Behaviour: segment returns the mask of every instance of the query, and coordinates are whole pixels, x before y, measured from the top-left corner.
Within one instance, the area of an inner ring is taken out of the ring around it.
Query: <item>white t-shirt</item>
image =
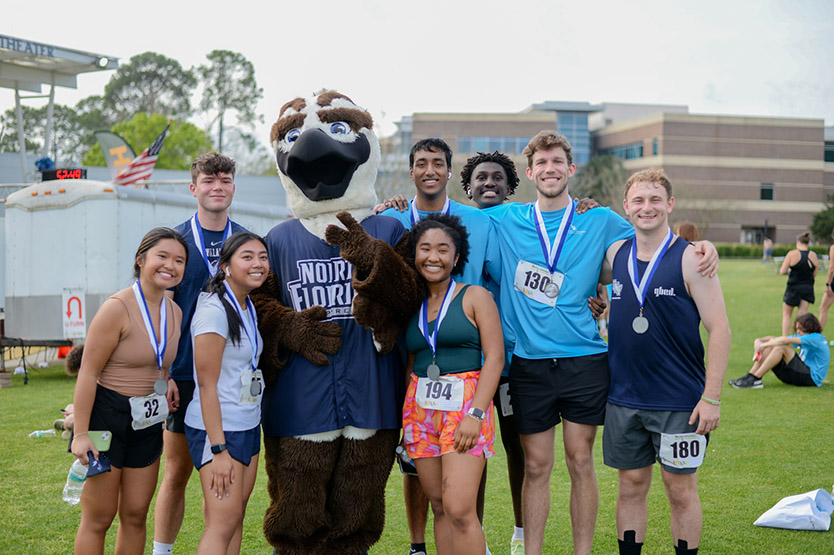
[[[252,350],[250,342],[242,326],[240,336],[240,345],[234,345],[228,338],[228,323],[225,309],[220,299],[216,295],[203,292],[199,297],[191,324],[192,347],[197,336],[209,333],[215,333],[227,339],[223,354],[217,388],[222,417],[223,431],[245,431],[261,425],[261,393],[254,404],[240,404],[242,374],[251,372]],[[200,381],[195,367],[193,372],[195,384],[193,398],[186,411],[185,423],[192,428],[205,430],[201,407],[199,386]],[[255,325],[258,336],[258,350],[256,362],[262,351],[263,341]],[[243,309],[242,317],[250,323],[249,310]]]

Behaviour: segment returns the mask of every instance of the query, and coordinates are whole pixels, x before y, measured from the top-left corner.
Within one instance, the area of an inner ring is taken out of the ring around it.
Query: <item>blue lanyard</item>
[[[632,285],[640,307],[642,309],[646,298],[650,282],[658,267],[660,261],[667,251],[674,237],[670,229],[667,228],[667,234],[664,240],[656,250],[651,259],[643,277],[638,285],[637,279],[639,275],[637,264],[636,243],[638,238],[634,237],[630,250],[628,271]]]
[[[257,327],[254,307],[248,296],[246,298],[247,308],[248,308],[252,329],[251,333],[242,314],[242,310],[228,282],[224,281],[228,298],[235,309],[241,321],[242,326],[252,348],[252,354],[251,363],[253,371],[257,370],[257,356],[259,345]]]
[[[214,276],[218,267],[217,261],[213,263],[209,261],[206,251],[204,234],[198,218],[198,214],[196,212],[191,220],[192,233],[198,250],[206,265],[210,276]],[[227,217],[227,223],[225,228],[221,245],[228,239],[232,231],[231,220]]]
[[[436,356],[438,331],[447,312],[452,299],[452,292],[454,291],[456,283],[453,279],[451,279],[443,300],[440,311],[436,320],[434,329],[432,333],[428,335],[428,323],[427,316],[428,294],[422,304],[420,310],[420,317],[418,322],[418,326],[423,336],[431,349],[433,356]]]
[[[416,203],[417,197],[415,196],[412,200],[410,206],[410,216],[411,224],[412,228],[416,226],[420,221],[420,217],[419,213],[416,208]],[[447,197],[445,203],[440,213],[446,215],[450,214],[450,200],[448,196]]]
[[[161,375],[164,357],[167,346],[167,319],[166,300],[163,294],[160,310],[160,325],[162,332],[161,343],[159,342],[150,317],[150,313],[139,281],[138,280],[133,283],[133,291],[139,305],[143,320],[150,339],[151,346],[156,356],[159,371]]]
[[[551,273],[555,271],[560,256],[567,237],[567,233],[573,218],[575,210],[573,201],[569,199],[569,203],[566,208],[556,236],[554,239],[552,249],[550,244],[545,224],[540,210],[538,200],[534,205],[534,212],[535,216],[534,221],[537,233],[545,260]]]

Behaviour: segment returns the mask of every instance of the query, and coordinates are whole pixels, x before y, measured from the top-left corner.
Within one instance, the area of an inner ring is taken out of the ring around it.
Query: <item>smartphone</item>
[[[89,431],[88,435],[91,439],[96,449],[100,452],[104,452],[109,451],[112,435],[110,431]]]

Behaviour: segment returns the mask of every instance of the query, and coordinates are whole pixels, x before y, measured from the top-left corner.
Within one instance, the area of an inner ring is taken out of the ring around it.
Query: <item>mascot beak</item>
[[[371,149],[368,139],[362,134],[357,134],[355,142],[347,143],[332,139],[326,131],[320,128],[304,131],[293,144],[289,153],[278,152],[276,156],[279,169],[292,180],[308,199],[314,202],[342,197],[347,189],[357,168],[369,159]]]

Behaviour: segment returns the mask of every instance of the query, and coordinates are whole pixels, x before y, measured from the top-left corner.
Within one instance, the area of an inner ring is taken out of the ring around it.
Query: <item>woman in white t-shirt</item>
[[[231,235],[221,249],[218,271],[208,284],[208,293],[201,293],[191,324],[191,332],[194,356],[194,379],[197,386],[185,417],[185,431],[193,461],[199,472],[205,501],[206,526],[197,553],[216,552],[239,552],[246,505],[255,483],[260,446],[261,398],[264,385],[262,375],[257,366],[262,347],[255,310],[247,295],[263,283],[269,270],[267,248],[262,238],[248,231]]]

